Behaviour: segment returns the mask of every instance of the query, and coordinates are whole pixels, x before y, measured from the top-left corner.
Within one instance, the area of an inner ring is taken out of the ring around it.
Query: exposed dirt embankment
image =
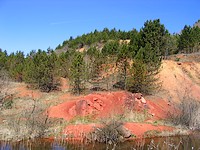
[[[167,99],[172,102],[179,102],[185,97],[192,97],[193,99],[200,100],[200,63],[198,62],[178,62],[170,60],[164,60],[162,64],[162,67],[160,73],[159,72],[160,81],[162,81],[162,91],[160,94],[162,97]]]

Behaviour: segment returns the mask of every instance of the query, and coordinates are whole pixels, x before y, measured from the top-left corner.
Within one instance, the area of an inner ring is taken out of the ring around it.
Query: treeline
[[[81,36],[76,37],[75,40],[72,36],[68,39],[70,40],[63,41],[63,42],[60,46],[60,44],[55,48],[57,49],[61,49],[66,46],[67,47],[71,49],[74,49],[81,48],[85,45],[90,46],[93,44],[101,43],[105,43],[110,40],[123,40],[130,39],[132,36],[132,31],[129,31],[127,32],[119,30],[117,31],[115,28],[110,30],[108,28],[104,28],[103,31],[101,31],[95,30],[95,31],[88,34],[84,34]]]
[[[55,51],[49,48],[47,51],[42,50],[32,51],[26,56],[20,51],[8,55],[6,51],[0,50],[0,69],[8,73],[13,80],[21,82],[23,81],[29,84],[32,88],[36,88],[46,92],[58,89],[60,77],[69,78],[72,92],[79,94],[87,89],[100,90],[105,89],[118,88],[134,92],[150,93],[159,86],[155,75],[159,72],[162,58],[172,54],[175,54],[181,52],[197,52],[200,48],[199,42],[200,29],[196,27],[185,26],[180,35],[176,34],[171,35],[166,29],[164,25],[158,20],[150,20],[145,22],[143,27],[139,31],[135,30],[127,31],[129,32],[104,29],[102,32],[96,30],[88,34],[75,38],[76,39],[71,38],[59,45]],[[88,45],[88,50],[81,52],[76,50],[86,45]],[[68,50],[59,54],[56,52],[67,46]],[[98,43],[102,44],[101,48],[98,47]]]

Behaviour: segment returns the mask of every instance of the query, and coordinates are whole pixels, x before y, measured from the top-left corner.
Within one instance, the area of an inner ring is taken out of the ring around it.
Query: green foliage
[[[164,45],[166,45],[166,42],[165,37],[167,33],[167,31],[164,26],[164,25],[160,24],[160,20],[158,19],[159,20],[147,21],[145,22],[144,26],[140,31],[139,36],[134,38],[140,38],[134,42],[133,43],[133,38],[131,43],[135,44],[133,46],[138,48],[138,50],[132,55],[133,57],[133,62],[132,66],[130,70],[130,74],[128,75],[126,83],[127,83],[127,89],[132,92],[150,93],[154,91],[153,90],[157,88],[158,86],[156,81],[159,80],[154,76],[158,73],[161,63],[161,53],[162,55],[164,49]],[[135,45],[137,45],[137,41],[138,41],[138,46]]]
[[[145,44],[150,44],[150,45],[154,51],[156,55],[160,55],[164,49],[163,50],[164,44],[165,42],[164,37],[168,32],[165,28],[163,24],[161,24],[159,19],[155,20],[146,21],[144,24],[144,27],[140,30],[140,34],[141,38],[140,37],[139,43],[140,47],[144,47],[147,45]]]
[[[86,84],[98,85],[98,89],[105,89],[105,85],[110,90],[110,84],[113,88],[118,83],[120,84],[120,88],[134,92],[151,93],[157,86],[157,78],[155,77],[159,71],[161,63],[161,57],[173,54],[183,51],[187,53],[196,52],[200,50],[200,29],[197,25],[193,27],[185,26],[180,35],[174,34],[172,35],[166,30],[164,25],[160,23],[159,19],[154,20],[149,20],[144,23],[144,25],[139,32],[135,29],[128,31],[124,31],[113,29],[104,28],[102,31],[94,30],[96,31],[74,38],[72,37],[57,46],[55,53],[50,47],[45,51],[40,50],[31,52],[25,57],[23,53],[19,51],[8,55],[7,52],[0,49],[0,71],[2,69],[8,73],[13,80],[18,81],[24,81],[43,91],[48,92],[57,88],[58,84],[58,78],[60,77],[69,78],[73,93],[80,94],[86,87],[90,87]],[[86,51],[82,53],[76,51],[81,48],[85,48]],[[122,40],[130,40],[130,43],[126,43]],[[105,73],[103,77],[101,73]],[[113,75],[114,68],[116,69]]]
[[[9,55],[7,61],[7,65],[9,66],[8,70],[9,74],[11,77],[12,78],[16,81],[22,82],[23,79],[21,78],[23,78],[22,75],[24,67],[24,64],[25,60],[23,52],[19,51],[17,51],[16,54],[13,53]]]
[[[56,48],[57,49],[61,49],[65,47],[67,47],[73,49],[81,48],[84,45],[92,46],[91,45],[99,42],[100,43],[105,43],[110,40],[117,40],[124,39],[122,40],[129,39],[131,34],[132,33],[119,30],[117,31],[115,28],[110,30],[108,28],[104,28],[103,31],[99,31],[95,30],[96,31],[86,34],[81,35],[83,36],[77,36],[74,40],[71,36],[69,40],[63,41],[62,45],[59,44]]]
[[[88,74],[89,79],[87,80],[96,80],[100,75],[100,73],[102,66],[104,58],[101,52],[94,47],[90,48],[89,48],[86,54],[88,58],[87,62],[88,66],[89,76]]]
[[[60,76],[65,78],[70,76],[70,72],[69,68],[70,68],[73,57],[72,57],[75,51],[72,50],[70,51],[71,50],[64,52],[59,55],[58,58],[57,64],[58,70],[59,77]]]
[[[6,99],[3,103],[3,105],[2,105],[4,109],[11,109],[13,106],[13,99]]]
[[[189,50],[190,48],[191,50],[192,44],[192,40],[191,33],[192,29],[191,26],[187,26],[187,24],[182,31],[181,35],[180,36],[179,45],[179,49],[185,50],[186,54]]]
[[[127,89],[126,83],[128,72],[128,71],[130,67],[129,61],[131,57],[134,52],[135,51],[131,51],[132,49],[128,46],[130,45],[125,44],[121,44],[118,49],[117,58],[116,65],[118,66],[120,75],[120,79],[119,83],[121,83],[121,88],[123,89]]]
[[[197,26],[193,27],[189,26],[186,25],[182,31],[180,37],[179,42],[178,40],[178,45],[179,51],[186,52],[184,53],[198,52],[200,49],[200,28]]]
[[[2,69],[6,69],[6,64],[8,56],[7,57],[7,52],[5,51],[3,52],[1,48],[0,51],[0,71]]]
[[[86,75],[86,68],[85,63],[83,58],[83,54],[79,52],[76,52],[73,57],[72,63],[70,67],[70,75],[69,80],[70,78],[70,85],[71,83],[73,93],[78,94],[80,94],[85,87]]]
[[[162,52],[162,56],[165,56],[166,57],[173,54],[177,54],[178,52],[178,44],[179,36],[178,34],[174,34],[172,35],[168,33],[168,35],[167,33],[164,37],[165,42],[164,47],[164,51]]]
[[[110,41],[108,42],[104,45],[104,46],[102,50],[102,54],[105,56],[112,55],[116,55],[118,53],[119,43],[118,41]]]
[[[39,52],[30,54],[26,59],[25,67],[24,72],[24,78],[25,82],[32,84],[34,87],[38,88],[42,91],[48,92],[57,88],[56,74],[55,72],[56,68],[55,63],[57,60],[57,56],[53,51],[52,53],[48,55],[45,51],[39,50],[37,51]]]
[[[130,70],[130,74],[127,78],[126,85],[127,83],[127,89],[132,92],[134,93],[141,92],[145,93],[149,93],[148,84],[147,82],[146,84],[147,72],[147,68],[146,64],[145,64],[139,60],[136,59],[133,63],[131,68]]]

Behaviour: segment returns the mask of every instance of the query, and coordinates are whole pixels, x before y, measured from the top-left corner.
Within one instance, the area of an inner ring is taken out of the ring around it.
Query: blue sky
[[[75,37],[95,30],[101,30],[105,27],[110,28],[108,29],[114,28],[128,31],[134,28],[138,30],[141,28],[146,20],[155,19],[159,19],[171,33],[178,32],[186,25],[193,25],[200,17],[200,12],[199,8],[200,4],[200,0],[69,0],[0,0],[0,48],[8,51],[8,53],[20,50],[27,53],[33,50],[41,49],[45,50],[49,47],[53,48],[53,49],[71,36]]]

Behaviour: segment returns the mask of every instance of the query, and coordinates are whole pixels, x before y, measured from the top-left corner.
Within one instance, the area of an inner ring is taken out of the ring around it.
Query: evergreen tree
[[[200,50],[200,27],[199,26],[195,26],[194,28],[193,26],[191,33],[193,45],[192,52],[199,52]]]
[[[94,47],[90,48],[89,48],[87,52],[87,55],[89,59],[89,63],[88,61],[90,76],[89,74],[90,79],[94,80],[98,78],[101,70],[101,66],[103,63],[103,59],[104,59],[100,51],[98,50]]]
[[[71,50],[64,52],[60,54],[58,58],[58,63],[57,61],[58,65],[58,72],[60,76],[66,78],[70,76],[70,72],[69,69],[71,65],[72,59],[72,57],[75,51],[69,51]]]
[[[182,31],[179,39],[179,45],[178,43],[179,50],[184,52],[187,53],[191,52],[191,50],[193,46],[192,37],[192,33],[191,35],[192,30],[191,26],[187,26],[187,24]]]
[[[165,38],[165,43],[164,48],[165,52],[164,50],[162,56],[166,57],[165,58],[170,55],[177,54],[178,52],[178,41],[179,35],[175,34],[171,35],[172,34],[166,34],[164,40]]]
[[[56,67],[55,63],[57,60],[57,56],[53,51],[52,54],[46,55],[48,54],[44,51],[40,50],[39,49],[37,53],[32,53],[28,56],[27,57],[25,65],[24,74],[24,76],[25,82],[29,83],[33,85],[33,87],[38,88],[42,91],[48,92],[52,90],[56,89],[58,84],[56,76],[57,74],[55,73]]]
[[[153,52],[154,50],[155,55],[160,56],[162,54],[163,54],[165,42],[165,36],[168,32],[165,28],[163,24],[161,24],[159,19],[151,21],[147,21],[144,23],[144,27],[140,30],[140,36],[139,47],[144,47],[147,45],[145,44],[150,44]]]
[[[80,94],[82,92],[85,87],[86,73],[85,67],[85,63],[83,58],[83,54],[79,52],[76,52],[73,57],[72,63],[70,69],[70,85],[71,83],[73,93],[78,94]]]
[[[122,84],[120,85],[122,89],[127,89],[126,83],[127,81],[127,77],[128,73],[127,73],[129,69],[130,65],[129,61],[134,52],[135,51],[130,51],[132,50],[130,46],[124,43],[123,43],[119,46],[119,50],[117,54],[117,58],[116,65],[119,69],[120,77],[120,81],[118,83]]]
[[[119,43],[118,41],[109,41],[111,42],[107,42],[104,46],[102,50],[102,52],[103,56],[116,55],[118,53]]]
[[[24,62],[25,60],[23,52],[19,51],[15,52],[17,53],[11,53],[8,57],[7,63],[9,67],[9,69],[8,69],[10,77],[16,81],[22,82],[23,80],[23,78],[22,73],[23,75]]]
[[[131,75],[127,76],[127,90],[132,92],[135,93],[139,92],[144,93],[149,93],[150,91],[149,87],[150,87],[146,81],[147,79],[147,66],[146,64],[141,61],[143,60],[135,59],[133,62],[133,63],[130,69],[130,74]]]
[[[155,76],[158,74],[160,65],[161,63],[161,59],[155,55],[149,43],[144,48],[140,48],[139,52],[138,52],[133,60],[132,66],[131,67],[129,76],[127,78],[127,89],[132,92],[139,92],[149,94],[151,93],[161,85],[158,82],[158,78]]]
[[[3,70],[7,69],[7,64],[6,66],[7,60],[7,56],[8,58],[7,53],[6,51],[3,52],[1,48],[0,50],[0,70],[5,69]]]

